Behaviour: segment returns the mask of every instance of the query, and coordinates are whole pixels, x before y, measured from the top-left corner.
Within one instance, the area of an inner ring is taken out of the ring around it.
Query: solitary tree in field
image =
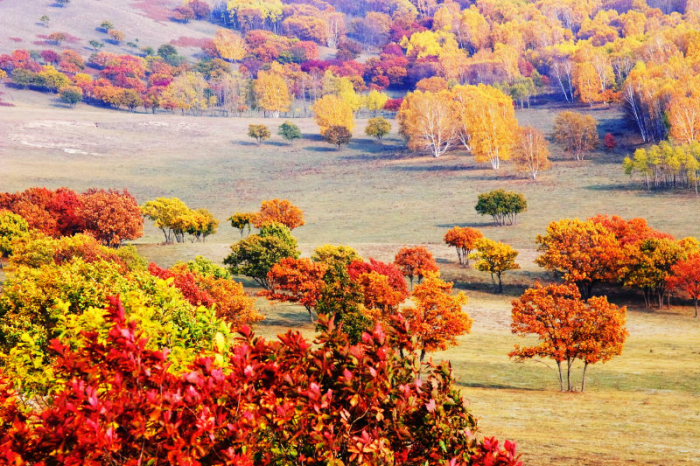
[[[47,15],[42,15],[39,20],[40,23],[45,27],[49,27],[50,19],[51,18]]]
[[[264,125],[250,124],[248,130],[248,136],[256,140],[258,144],[260,144],[271,137],[271,133],[268,127]]]
[[[289,142],[292,143],[296,140],[301,138],[302,134],[300,128],[295,124],[286,120],[279,128],[277,133]]]
[[[412,288],[414,279],[418,279],[419,284],[428,273],[435,273],[439,272],[439,268],[432,253],[425,247],[419,246],[417,247],[405,247],[400,250],[395,257],[394,262],[409,280]]]
[[[116,44],[118,44],[122,42],[125,38],[125,34],[121,31],[114,29],[110,29],[112,30],[109,30],[108,34],[111,40]]]
[[[503,275],[510,270],[520,269],[520,265],[516,261],[519,252],[507,244],[486,238],[481,238],[476,243],[476,252],[470,256],[477,261],[475,266],[477,270],[490,273],[497,293],[503,293]]]
[[[573,155],[576,160],[583,160],[588,152],[592,151],[598,146],[599,140],[597,125],[597,121],[594,117],[575,112],[568,111],[558,114],[555,120],[554,136],[555,140],[564,146],[565,150]]]
[[[509,355],[522,360],[537,357],[554,359],[557,365],[561,391],[565,390],[564,378],[562,365],[566,363],[566,390],[570,391],[575,390],[571,373],[574,362],[578,359],[584,363],[581,385],[581,392],[585,389],[586,370],[589,364],[608,360],[621,353],[628,333],[625,327],[626,319],[626,308],[620,308],[610,302],[604,297],[594,297],[586,301],[582,300],[578,288],[572,284],[542,286],[538,283],[535,288],[527,290],[520,299],[513,301],[512,318],[512,333],[523,336],[536,334],[540,341],[536,345],[522,347],[518,345]]]
[[[535,181],[539,174],[543,171],[551,168],[549,145],[542,132],[535,128],[531,127],[524,127],[519,130],[513,153],[513,159],[518,170],[528,174]]]
[[[514,224],[516,219],[517,215],[527,209],[527,202],[523,194],[503,190],[499,189],[491,192],[480,194],[475,209],[481,215],[490,215],[498,225]]]
[[[366,126],[365,133],[369,136],[374,137],[379,141],[391,131],[391,123],[383,117],[377,117],[369,120],[367,127]]]
[[[326,131],[324,135],[324,139],[329,143],[335,145],[340,150],[341,146],[349,144],[352,138],[352,134],[346,127],[342,126],[332,126]]]
[[[456,226],[446,233],[444,239],[445,243],[456,248],[458,259],[460,265],[469,266],[469,256],[472,250],[476,248],[476,242],[484,236],[479,230],[473,228]]]

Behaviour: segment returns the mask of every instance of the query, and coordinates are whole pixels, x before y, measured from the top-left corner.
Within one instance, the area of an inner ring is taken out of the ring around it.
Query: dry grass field
[[[259,147],[245,137],[248,123],[263,123],[275,128],[282,121],[141,114],[102,110],[85,106],[69,109],[53,103],[47,95],[1,89],[14,107],[0,107],[0,191],[14,191],[37,185],[83,189],[93,186],[129,188],[142,203],[157,196],[178,196],[194,207],[208,207],[223,220],[234,211],[256,209],[264,198],[286,197],[306,210],[308,224],[295,231],[306,253],[322,243],[344,243],[356,246],[364,256],[389,260],[402,244],[425,243],[437,254],[445,275],[471,296],[468,310],[476,321],[472,334],[461,338],[459,346],[433,357],[451,361],[461,385],[486,434],[517,440],[529,465],[689,465],[698,463],[700,430],[700,325],[683,306],[650,314],[640,310],[633,296],[615,296],[616,301],[633,306],[629,316],[630,337],[624,355],[606,364],[591,367],[587,393],[559,394],[555,370],[550,363],[515,363],[506,356],[518,339],[510,334],[510,300],[535,280],[548,278],[534,264],[534,239],[550,221],[569,216],[587,217],[599,213],[647,217],[653,226],[679,236],[700,235],[697,215],[700,199],[685,193],[646,193],[638,190],[619,167],[625,152],[595,154],[593,161],[577,162],[555,160],[554,169],[534,184],[505,169],[499,174],[459,152],[436,160],[404,153],[396,132],[380,145],[360,135],[365,123],[360,121],[354,142],[338,152],[320,140],[312,120],[297,120],[306,138],[290,146],[277,137]],[[520,249],[523,269],[506,276],[506,296],[491,295],[486,275],[454,266],[455,253],[440,243],[445,230],[456,224],[480,227],[490,237],[507,241]],[[159,245],[160,233],[150,225],[138,248],[150,259],[165,265],[200,254],[219,260],[239,234],[224,223],[220,232],[205,244]],[[527,196],[530,207],[515,226],[499,229],[473,211],[478,193],[497,188],[521,191]],[[292,327],[311,336],[313,329],[304,310],[290,305],[273,305],[262,300],[259,305],[268,316],[257,331],[269,338]],[[537,108],[518,112],[523,123],[550,129],[556,108]],[[594,113],[602,123],[601,132],[624,132],[621,116],[615,109],[585,110]],[[555,147],[554,159],[562,159]]]

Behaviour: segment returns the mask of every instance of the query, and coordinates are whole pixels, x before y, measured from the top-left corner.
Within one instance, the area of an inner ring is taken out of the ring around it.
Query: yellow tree
[[[384,93],[380,92],[376,90],[372,90],[365,98],[365,105],[367,109],[375,114],[379,111],[383,109],[386,103],[389,99],[388,95]]]
[[[280,112],[286,112],[291,109],[292,99],[288,86],[284,78],[277,73],[272,72],[260,71],[254,85],[255,93],[258,105],[266,111],[272,112],[275,118],[279,117]]]
[[[480,271],[489,272],[496,289],[497,293],[502,293],[503,289],[502,276],[506,271],[520,269],[520,265],[516,261],[519,252],[507,244],[486,238],[481,238],[476,243],[477,252],[473,253],[470,257],[476,260],[476,269]]]
[[[511,158],[516,134],[519,127],[512,98],[501,91],[491,86],[479,85],[473,94],[474,98],[470,100],[453,100],[460,108],[459,113],[464,120],[463,125],[468,134],[469,146],[472,153],[479,162],[490,162],[493,169],[499,169],[501,162]]]
[[[696,85],[700,85],[700,79],[696,78],[692,78],[681,90],[673,94],[668,110],[668,117],[671,127],[670,133],[671,137],[681,143],[689,143],[697,141],[700,137],[700,92],[696,91]]]
[[[398,116],[401,134],[407,138],[409,149],[416,151],[428,150],[435,158],[443,155],[458,139],[458,120],[455,115],[452,103],[452,96],[450,91],[444,90],[436,93],[416,91],[407,95],[402,104]]]
[[[320,128],[322,136],[331,128],[335,126],[341,126],[346,128],[352,132],[355,127],[355,122],[354,113],[351,105],[339,96],[330,94],[323,97],[316,102],[313,107],[316,122]]]
[[[527,173],[535,181],[541,171],[549,169],[551,165],[549,158],[550,153],[549,144],[545,138],[543,133],[537,129],[532,127],[522,127],[518,132],[518,136],[514,148],[513,159],[518,170]]]
[[[201,74],[193,72],[186,72],[176,77],[163,92],[162,97],[162,107],[172,109],[181,109],[183,112],[188,111],[201,111],[209,108],[209,100],[206,95],[208,84]]]
[[[229,29],[222,29],[224,28],[218,30],[213,40],[216,48],[219,54],[223,59],[231,61],[240,61],[246,56],[247,52],[245,40],[243,39],[241,35]]]

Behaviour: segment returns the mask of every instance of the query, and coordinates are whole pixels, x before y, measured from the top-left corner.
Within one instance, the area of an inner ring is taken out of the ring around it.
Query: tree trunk
[[[694,318],[698,318],[698,299],[696,296],[694,299]]]
[[[558,370],[559,379],[560,383],[560,391],[564,391],[563,381],[563,377],[561,365],[561,361],[556,361],[557,366]]]
[[[584,362],[584,366],[582,374],[581,391],[582,392],[584,392],[585,388],[585,382],[586,372],[588,364],[588,362]]]
[[[497,272],[498,282],[498,294],[502,294],[503,292],[502,274],[499,272],[498,274]]]
[[[573,389],[571,377],[571,370],[573,363],[572,359],[567,359],[567,391],[573,391]]]

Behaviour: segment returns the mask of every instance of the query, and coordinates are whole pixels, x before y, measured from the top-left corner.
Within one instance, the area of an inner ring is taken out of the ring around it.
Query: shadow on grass
[[[490,222],[473,222],[457,223],[439,224],[435,225],[440,228],[466,227],[477,228],[498,227],[499,225],[492,221]]]
[[[305,149],[309,151],[318,152],[338,152],[337,148],[334,146],[314,146],[310,147],[306,147]]]
[[[307,313],[303,312],[281,312],[271,316],[266,314],[266,318],[258,323],[259,326],[276,326],[283,327],[296,328],[312,323]]]
[[[236,144],[243,146],[251,147],[255,147],[259,146],[259,144],[255,142],[251,141],[235,141],[235,145]]]
[[[504,283],[502,293],[496,293],[497,287],[491,283],[486,282],[463,281],[458,278],[454,279],[455,288],[461,291],[469,291],[485,293],[503,296],[510,296],[519,298],[528,289],[528,285],[522,284],[512,284]]]
[[[501,389],[513,390],[524,391],[537,391],[542,392],[546,390],[542,388],[533,388],[493,383],[467,382],[462,382],[458,381],[455,383],[459,386],[471,388]]]
[[[390,167],[390,170],[412,172],[435,172],[448,171],[452,172],[457,171],[473,171],[484,170],[483,167],[472,165],[456,165],[434,164],[428,165],[406,165]]]

